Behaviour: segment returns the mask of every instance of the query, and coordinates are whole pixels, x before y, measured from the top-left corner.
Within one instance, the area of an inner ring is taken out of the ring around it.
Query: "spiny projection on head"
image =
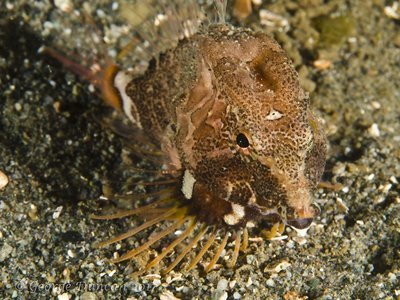
[[[275,40],[265,34],[223,23],[227,1],[214,1],[217,18],[213,22],[195,1],[141,1],[121,6],[126,19],[136,29],[133,37],[121,51],[116,63],[105,67],[101,74],[93,74],[51,50],[46,51],[95,84],[102,93],[107,103],[125,113],[131,124],[122,131],[128,135],[135,152],[143,157],[159,164],[157,171],[137,170],[154,175],[155,181],[147,184],[160,189],[147,196],[155,201],[134,209],[121,211],[111,215],[92,217],[103,220],[139,216],[144,219],[142,224],[110,239],[99,243],[97,247],[103,247],[129,238],[151,227],[159,226],[146,242],[115,259],[114,263],[129,260],[148,250],[159,241],[169,239],[179,230],[179,234],[154,258],[145,266],[144,272],[159,264],[172,252],[176,252],[163,272],[169,272],[186,260],[185,270],[193,269],[209,252],[213,254],[205,268],[206,272],[212,270],[228,244],[230,260],[228,267],[234,267],[240,253],[248,246],[249,228],[261,221],[269,226],[263,230],[265,237],[270,239],[283,233],[285,224],[300,229],[308,227],[318,212],[313,203],[312,193],[323,173],[326,151],[326,141],[318,120],[310,111],[308,95],[300,88],[298,76],[290,60]],[[134,72],[137,64],[146,65],[142,72]],[[131,196],[134,201],[140,200],[143,196]]]

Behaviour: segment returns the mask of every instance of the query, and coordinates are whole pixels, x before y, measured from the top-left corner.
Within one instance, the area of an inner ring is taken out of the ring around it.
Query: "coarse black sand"
[[[67,21],[75,14],[58,5],[66,1],[39,1],[2,1],[0,13],[0,171],[8,176],[9,184],[0,191],[0,299],[164,299],[300,299],[400,299],[400,10],[398,1],[318,0],[284,1],[263,1],[242,24],[272,34],[290,54],[300,73],[303,86],[310,92],[313,110],[323,119],[330,146],[324,181],[342,186],[338,189],[320,189],[315,196],[322,211],[304,238],[289,230],[287,239],[273,242],[253,240],[248,251],[241,254],[234,269],[221,268],[205,274],[201,266],[187,274],[176,271],[162,277],[156,271],[140,276],[128,275],[139,262],[112,264],[107,261],[116,250],[120,253],[129,248],[126,243],[95,250],[93,243],[110,237],[134,224],[136,220],[94,221],[88,215],[114,205],[99,198],[108,191],[123,191],[125,182],[135,175],[126,168],[127,150],[121,139],[101,124],[101,115],[108,111],[96,94],[89,92],[88,85],[50,58],[37,53],[41,45],[49,45],[78,58],[93,53],[93,60],[102,55],[102,49],[85,41],[89,30]],[[96,26],[110,28],[118,5],[101,0],[95,7],[87,2],[74,5],[77,10],[85,8],[93,13]],[[260,13],[263,8],[283,17],[289,23],[276,22],[270,26],[260,24]],[[132,248],[145,238],[144,234],[129,242]],[[81,53],[72,52],[79,47]]]

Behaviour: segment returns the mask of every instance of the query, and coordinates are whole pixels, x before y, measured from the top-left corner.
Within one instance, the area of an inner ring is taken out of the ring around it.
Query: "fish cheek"
[[[223,200],[225,199],[220,198],[208,188],[205,184],[200,182],[196,182],[194,186],[193,192],[193,196],[191,200],[191,207],[192,213],[196,215],[199,220],[207,224],[212,225],[216,225],[223,224],[224,216],[229,214],[232,210],[232,206],[230,202]]]

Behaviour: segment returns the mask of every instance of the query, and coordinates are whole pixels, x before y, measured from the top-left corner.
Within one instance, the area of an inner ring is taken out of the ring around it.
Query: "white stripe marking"
[[[186,199],[191,199],[193,192],[194,182],[195,184],[196,180],[192,174],[187,170],[186,169],[184,175],[183,179],[181,191],[182,191]]]
[[[134,105],[133,100],[126,93],[126,89],[127,85],[131,82],[132,78],[131,76],[126,73],[122,71],[119,71],[115,77],[114,81],[114,85],[118,90],[120,93],[122,99],[122,103],[123,109],[125,113],[132,122],[140,128],[142,128],[140,121],[135,119],[132,114],[132,105]]]

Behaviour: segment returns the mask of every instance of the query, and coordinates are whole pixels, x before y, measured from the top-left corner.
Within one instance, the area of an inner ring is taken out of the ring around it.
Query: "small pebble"
[[[148,280],[152,280],[161,279],[161,276],[158,274],[148,274],[143,277]]]
[[[76,253],[74,251],[70,250],[67,251],[68,256],[72,258],[76,257]]]
[[[348,206],[346,204],[341,198],[337,197],[336,199],[336,203],[338,206],[339,211],[342,212],[347,213],[349,210]]]
[[[212,299],[219,300],[224,300],[228,299],[228,295],[226,291],[222,292],[217,290],[216,294],[215,292],[214,294],[212,298]]]
[[[117,10],[119,7],[119,3],[117,2],[113,2],[111,7],[113,11],[114,9],[114,11]]]
[[[346,169],[346,165],[343,163],[337,163],[333,168],[332,170],[333,174],[337,176],[341,176],[345,171]]]
[[[332,65],[332,61],[324,59],[319,59],[315,61],[314,60],[313,64],[316,69],[321,70],[325,70],[331,67]]]
[[[379,137],[380,135],[380,131],[378,125],[375,123],[373,124],[368,128],[368,132],[370,136],[375,137]]]
[[[70,299],[70,295],[68,293],[64,293],[60,295],[56,298],[59,300],[68,300]]]
[[[30,204],[30,209],[28,213],[28,216],[32,219],[30,220],[34,221],[38,220],[38,216],[37,213],[38,213],[37,206],[33,204]]]
[[[71,0],[54,0],[54,5],[62,11],[66,13],[70,13],[72,12],[74,8],[73,4]]]
[[[252,277],[249,277],[247,283],[246,282],[246,287],[250,287],[253,283],[252,279],[250,278]]]
[[[393,184],[397,184],[398,182],[395,176],[391,176],[390,179],[390,180]]]
[[[385,194],[387,194],[392,187],[392,184],[388,183],[382,186],[382,192]]]
[[[0,172],[0,190],[1,190],[6,187],[9,181],[8,177],[1,171]]]
[[[272,266],[267,266],[264,270],[264,272],[274,273],[278,273],[285,270],[291,265],[288,261],[288,260],[285,259]]]
[[[275,283],[271,278],[266,281],[266,285],[270,287],[274,287],[275,285]]]
[[[293,240],[299,244],[299,245],[303,245],[307,243],[308,240],[305,238],[301,236],[295,236],[297,237],[293,237]]]
[[[370,174],[366,176],[365,177],[366,180],[371,181],[374,179],[375,175],[376,174],[371,173],[373,174]]]
[[[0,262],[4,261],[12,252],[14,249],[13,247],[7,244],[4,244],[0,250]]]
[[[161,300],[179,300],[179,298],[175,297],[173,293],[167,290],[168,291],[164,291],[161,295],[160,293],[159,298]]]
[[[63,270],[62,274],[65,279],[68,280],[70,279],[71,271],[67,268]]]
[[[6,7],[9,11],[10,10],[14,9],[14,4],[10,2],[8,2],[6,3]]]
[[[53,104],[53,107],[56,112],[59,113],[61,112],[61,103],[59,101],[55,101]]]
[[[236,280],[233,280],[229,282],[229,288],[232,289],[234,288],[236,284]]]
[[[96,12],[97,16],[100,18],[104,18],[106,15],[104,11],[100,9],[99,8]]]
[[[399,3],[397,2],[393,2],[392,6],[386,6],[384,9],[384,11],[385,15],[392,19],[396,19],[396,20],[400,19],[400,15],[398,11],[399,11]]]
[[[246,259],[247,264],[251,265],[252,264],[256,261],[256,257],[253,255],[248,255],[247,254]]]
[[[16,110],[16,111],[20,112],[22,110],[22,106],[21,103],[18,102],[14,104],[14,106]]]
[[[97,300],[98,298],[96,294],[92,292],[86,292],[82,294],[80,298],[82,300]]]
[[[228,281],[226,279],[223,279],[219,280],[219,281],[217,285],[217,289],[222,291],[226,290],[228,285]]]
[[[159,279],[154,279],[156,280],[152,280],[154,281],[152,282],[155,287],[159,286],[160,284],[161,286],[161,280]]]
[[[281,16],[271,11],[265,9],[261,9],[259,13],[260,21],[261,24],[266,26],[275,28],[279,31],[287,32],[290,28],[290,26],[288,20]]]
[[[55,211],[52,215],[53,219],[58,219],[63,209],[63,208],[64,207],[60,206],[58,207],[57,207]]]
[[[381,103],[377,101],[372,101],[371,104],[374,109],[380,109],[381,107]]]

